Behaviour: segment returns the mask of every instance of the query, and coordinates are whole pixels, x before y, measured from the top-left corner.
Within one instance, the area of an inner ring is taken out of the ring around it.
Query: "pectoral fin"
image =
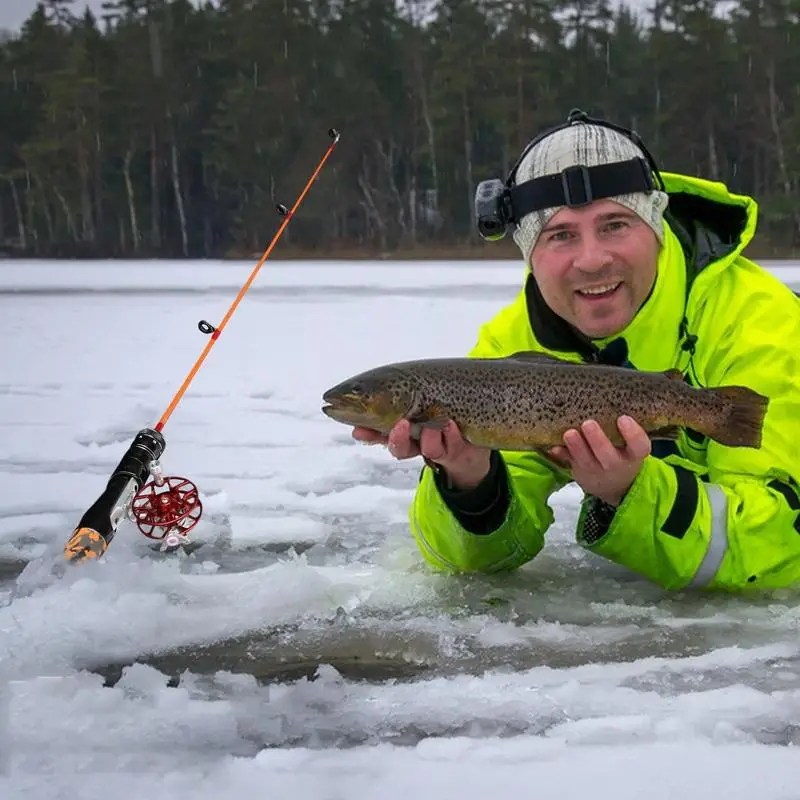
[[[648,432],[648,435],[651,440],[656,439],[662,439],[674,441],[678,439],[681,431],[681,427],[676,425],[669,425]]]
[[[444,429],[450,421],[450,417],[437,403],[424,406],[421,392],[414,392],[411,405],[403,417],[411,422],[411,438],[419,439],[422,428]]]

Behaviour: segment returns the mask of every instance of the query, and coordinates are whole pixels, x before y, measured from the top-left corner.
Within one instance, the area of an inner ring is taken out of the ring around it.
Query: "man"
[[[466,443],[452,421],[444,430],[423,429],[418,442],[410,438],[410,423],[401,420],[386,438],[358,427],[353,436],[367,442],[383,441],[398,460],[422,455],[426,462],[410,512],[413,533],[427,561],[449,571],[494,571],[514,569],[538,555],[554,517],[547,498],[572,479],[585,491],[576,533],[580,545],[669,589],[693,587],[728,590],[785,587],[800,580],[800,301],[784,284],[741,255],[756,229],[757,207],[752,198],[730,193],[723,184],[659,171],[640,139],[626,130],[573,111],[567,123],[542,135],[526,148],[502,193],[490,184],[479,186],[475,208],[496,210],[484,216],[482,232],[489,237],[508,225],[527,265],[526,283],[515,300],[481,328],[472,357],[503,357],[522,350],[540,351],[566,359],[615,364],[652,371],[678,367],[693,386],[745,385],[769,398],[761,448],[729,448],[685,430],[677,442],[652,442],[633,418],[621,417],[617,423],[626,445],[616,449],[592,419],[565,434],[563,444],[549,454],[486,451]]]

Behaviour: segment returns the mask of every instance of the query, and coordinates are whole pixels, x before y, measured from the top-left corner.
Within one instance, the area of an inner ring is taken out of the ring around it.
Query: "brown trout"
[[[563,443],[563,433],[589,419],[597,421],[614,445],[624,445],[615,423],[620,415],[632,416],[653,439],[677,439],[681,428],[690,428],[725,446],[760,448],[762,427],[769,400],[747,387],[694,388],[684,381],[679,370],[649,372],[607,365],[574,363],[536,352],[524,352],[501,358],[438,358],[387,364],[358,374],[324,392],[322,412],[340,423],[370,428],[386,434],[400,418],[409,419],[417,430],[421,427],[442,428],[452,419],[468,442],[480,447],[516,451],[543,450]]]

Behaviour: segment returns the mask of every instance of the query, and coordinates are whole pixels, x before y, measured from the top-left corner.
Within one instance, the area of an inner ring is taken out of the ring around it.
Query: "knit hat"
[[[578,121],[545,137],[526,154],[517,169],[515,181],[517,185],[529,180],[546,175],[560,173],[564,168],[580,165],[588,167],[646,157],[641,149],[628,137],[608,127]],[[663,213],[668,203],[668,196],[662,191],[655,190],[648,193],[640,192],[615,196],[608,198],[633,211],[651,227],[660,242],[664,241]],[[567,206],[559,206],[531,212],[524,216],[512,236],[527,263],[538,238],[544,227],[555,214]]]

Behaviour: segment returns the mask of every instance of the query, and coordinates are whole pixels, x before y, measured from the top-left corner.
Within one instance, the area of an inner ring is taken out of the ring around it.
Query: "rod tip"
[[[328,131],[328,134],[330,138],[334,139],[334,141],[339,141],[337,140],[341,137],[338,131],[334,128],[330,128]]]

